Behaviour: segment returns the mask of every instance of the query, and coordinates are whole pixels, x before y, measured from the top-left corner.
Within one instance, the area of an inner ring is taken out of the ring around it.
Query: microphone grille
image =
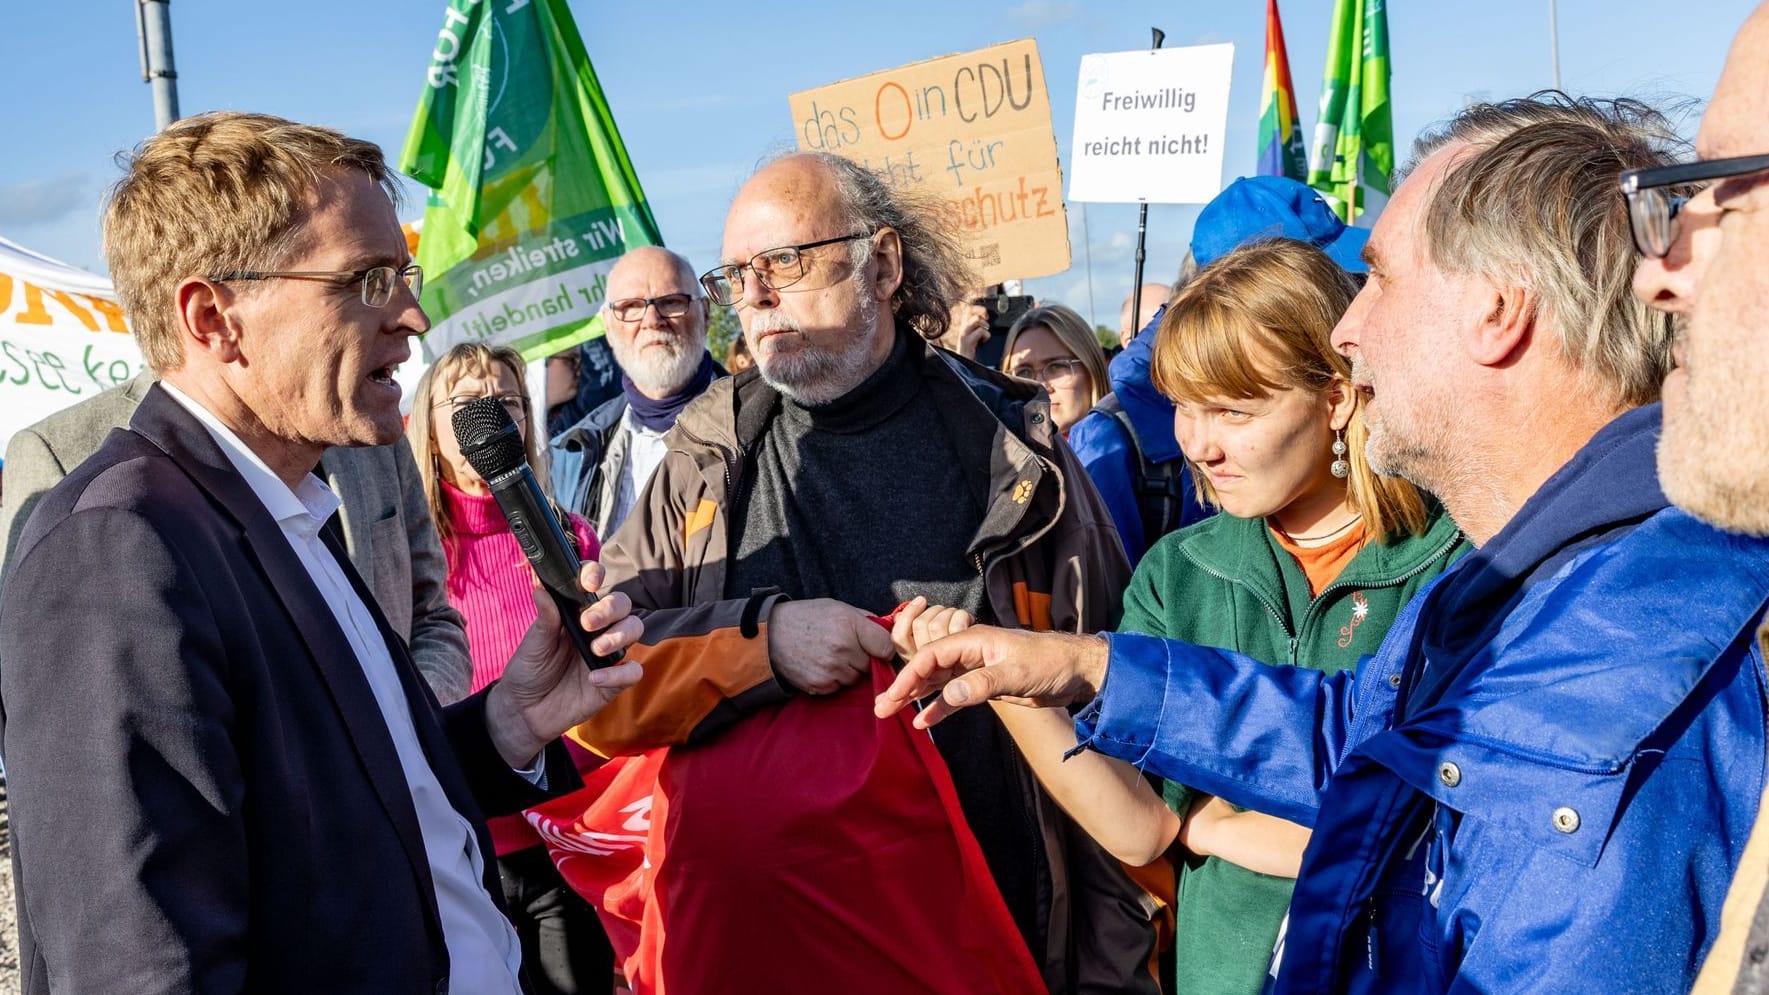
[[[465,459],[482,478],[490,480],[515,470],[526,463],[526,452],[523,439],[505,406],[497,398],[475,398],[455,410],[451,423]]]

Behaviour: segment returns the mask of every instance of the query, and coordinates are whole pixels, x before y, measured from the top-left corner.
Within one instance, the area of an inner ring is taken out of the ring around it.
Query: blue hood
[[[1464,647],[1476,643],[1493,619],[1503,619],[1513,604],[1537,582],[1556,576],[1559,566],[1593,546],[1607,543],[1669,505],[1657,481],[1656,452],[1663,414],[1658,402],[1626,411],[1600,430],[1570,461],[1548,479],[1496,536],[1467,557],[1432,592],[1421,622],[1426,646],[1458,666],[1440,667],[1411,700],[1427,699],[1450,679],[1463,662]]]
[[[1110,362],[1108,373],[1112,390],[1135,426],[1146,456],[1153,462],[1164,462],[1179,458],[1181,453],[1173,432],[1174,404],[1154,387],[1151,380],[1150,362],[1157,329],[1166,309],[1164,304],[1148,321],[1137,336]]]

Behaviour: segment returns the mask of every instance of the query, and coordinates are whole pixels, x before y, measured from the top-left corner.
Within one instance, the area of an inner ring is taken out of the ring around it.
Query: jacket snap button
[[[1555,810],[1552,817],[1554,828],[1564,834],[1570,834],[1576,831],[1580,825],[1580,818],[1577,812],[1569,807],[1560,807]]]
[[[1438,772],[1439,781],[1448,787],[1455,787],[1459,785],[1462,777],[1460,769],[1455,763],[1447,761],[1439,765]]]
[[[1040,424],[1043,420],[1043,415],[1039,413],[1034,413],[1030,415],[1030,421],[1034,424]]]
[[[1402,678],[1400,674],[1397,673],[1389,676],[1387,680],[1390,687],[1396,689],[1400,687],[1402,682]]]

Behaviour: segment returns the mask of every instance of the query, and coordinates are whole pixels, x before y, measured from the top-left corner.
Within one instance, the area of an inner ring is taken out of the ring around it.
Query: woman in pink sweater
[[[463,457],[452,428],[452,414],[469,401],[489,397],[500,400],[524,435],[530,468],[544,487],[549,479],[544,455],[545,437],[525,387],[521,355],[506,347],[469,343],[453,347],[433,364],[417,384],[408,433],[448,562],[447,597],[464,618],[473,668],[473,692],[495,681],[535,617],[531,576],[525,557],[488,487]],[[594,910],[563,882],[538,836],[519,814],[489,820],[509,913],[522,944],[526,971],[535,993],[609,992],[613,958]],[[561,513],[585,560],[599,556],[599,542],[584,517]]]

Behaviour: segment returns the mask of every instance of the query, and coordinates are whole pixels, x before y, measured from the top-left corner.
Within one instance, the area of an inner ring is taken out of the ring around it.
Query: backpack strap
[[[1136,459],[1135,491],[1139,513],[1143,525],[1145,546],[1152,546],[1155,541],[1181,524],[1185,502],[1189,499],[1185,487],[1183,458],[1156,463],[1149,460],[1135,425],[1114,393],[1107,394],[1095,405],[1095,409],[1112,417],[1123,427],[1131,443]]]

